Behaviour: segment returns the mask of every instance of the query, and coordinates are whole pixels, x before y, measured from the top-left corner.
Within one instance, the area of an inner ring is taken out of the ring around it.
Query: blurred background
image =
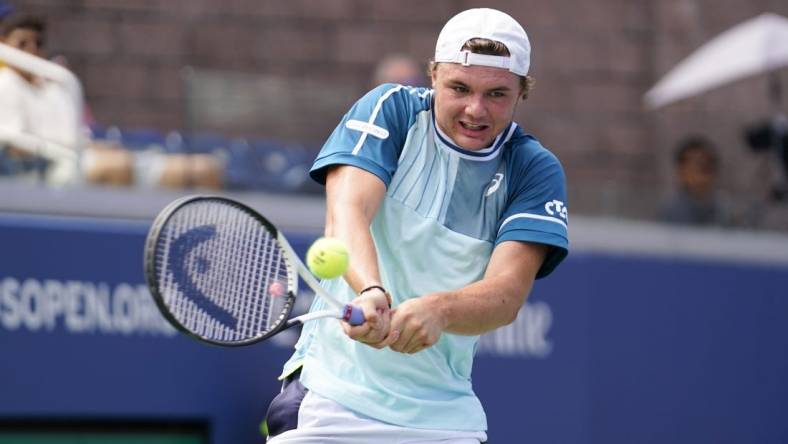
[[[388,54],[410,55],[422,68],[433,53],[436,34],[449,15],[474,4],[461,1],[398,3],[345,0],[277,2],[195,0],[191,1],[4,1],[19,11],[46,16],[48,26],[47,55],[63,57],[82,83],[95,138],[117,140],[132,148],[158,144],[172,151],[229,151],[224,188],[275,191],[313,188],[295,171],[281,180],[263,180],[258,163],[250,174],[236,165],[247,149],[258,152],[282,148],[284,158],[257,159],[274,174],[285,174],[293,164],[307,164],[347,108],[374,84],[376,66]],[[771,200],[772,177],[781,166],[767,150],[754,151],[744,136],[746,129],[773,117],[768,75],[762,72],[657,109],[647,109],[643,96],[660,78],[684,58],[721,32],[767,11],[786,15],[785,2],[767,0],[718,2],[698,0],[638,1],[608,1],[589,4],[498,1],[486,4],[506,10],[524,23],[533,43],[532,74],[538,84],[530,99],[518,109],[517,120],[560,157],[569,177],[572,214],[657,219],[660,206],[676,182],[672,159],[675,146],[687,136],[700,135],[716,143],[719,154],[719,188],[730,198],[737,224],[760,229],[785,230],[788,226],[786,203]],[[788,70],[778,69],[775,74],[784,86]]]
[[[275,378],[294,338],[241,350],[217,350],[180,338],[160,322],[143,283],[141,247],[151,218],[174,197],[197,192],[228,194],[247,202],[283,226],[301,252],[323,229],[322,191],[306,174],[319,148],[344,113],[365,92],[384,80],[426,86],[424,71],[442,24],[459,10],[479,6],[496,7],[519,19],[531,38],[534,90],[517,111],[516,120],[561,159],[568,178],[571,254],[565,265],[538,286],[515,324],[483,338],[473,380],[488,411],[491,442],[622,443],[637,442],[788,443],[788,358],[783,356],[788,344],[788,91],[788,2],[775,0],[487,1],[243,0],[0,0],[0,62],[40,79],[0,86],[0,223],[0,429],[0,443],[133,442],[263,442],[257,427],[278,387]],[[38,55],[51,63],[31,59],[5,27],[27,13],[41,17],[47,28]],[[13,97],[23,89],[45,99],[34,123],[14,127]],[[69,119],[77,130],[46,137],[54,122]]]

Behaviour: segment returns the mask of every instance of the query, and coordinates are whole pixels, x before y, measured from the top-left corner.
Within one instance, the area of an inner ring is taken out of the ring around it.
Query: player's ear
[[[428,71],[429,77],[431,81],[431,85],[433,89],[436,87],[437,79],[437,75],[438,65],[439,64],[434,61],[430,61],[428,67]]]

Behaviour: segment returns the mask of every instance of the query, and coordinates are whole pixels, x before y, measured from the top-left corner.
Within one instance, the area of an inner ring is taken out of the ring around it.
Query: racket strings
[[[202,201],[191,203],[178,210],[164,226],[156,250],[156,268],[159,287],[165,303],[174,317],[188,330],[206,338],[224,342],[242,341],[263,335],[281,322],[286,298],[270,294],[275,282],[288,290],[290,270],[285,256],[274,235],[255,218],[239,208],[219,202]]]

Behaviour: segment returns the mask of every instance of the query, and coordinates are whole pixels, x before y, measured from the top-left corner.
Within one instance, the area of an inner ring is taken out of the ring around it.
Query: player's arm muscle
[[[469,335],[478,335],[510,323],[516,319],[519,310],[529,295],[537,273],[543,262],[549,247],[541,244],[515,241],[509,241],[500,243],[494,250],[483,279],[456,291],[435,293],[427,296],[442,319],[445,332]]]
[[[326,182],[327,192],[327,208],[326,235],[338,238],[344,241],[348,247],[351,259],[349,267],[344,277],[353,290],[358,293],[368,286],[381,284],[376,250],[370,231],[370,225],[385,195],[385,184],[376,175],[352,166],[338,166],[329,171]],[[386,295],[378,290],[372,290],[350,302],[361,307],[364,313],[365,321],[362,325],[351,326],[343,322],[343,329],[350,338],[379,349],[386,345],[382,342],[389,336],[390,314]]]
[[[410,299],[397,306],[392,317],[390,329],[392,333],[384,343],[396,351],[406,353],[415,353],[435,344],[443,332],[466,335],[479,335],[514,321],[520,308],[529,294],[537,272],[545,257],[548,247],[543,245],[514,241],[500,243],[494,250],[484,276],[481,280],[457,290],[432,293],[419,298]]]
[[[376,252],[369,227],[385,195],[386,190],[384,182],[373,174],[353,166],[343,165],[332,168],[328,173],[326,181],[327,209],[325,235],[338,238],[344,241],[348,247],[352,259],[345,278],[351,287],[357,292],[369,285],[380,284],[380,278]]]

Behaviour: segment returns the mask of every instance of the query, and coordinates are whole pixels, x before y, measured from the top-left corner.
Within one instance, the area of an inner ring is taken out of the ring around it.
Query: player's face
[[[489,147],[497,135],[507,127],[512,120],[518,102],[522,92],[519,77],[505,69],[481,66],[464,66],[452,63],[440,63],[432,73],[432,82],[435,93],[435,114],[437,124],[442,131],[461,147],[468,150],[479,150]]]
[[[40,57],[43,53],[43,48],[42,48],[38,32],[32,29],[18,28],[11,31],[4,39],[4,43],[15,48]]]

